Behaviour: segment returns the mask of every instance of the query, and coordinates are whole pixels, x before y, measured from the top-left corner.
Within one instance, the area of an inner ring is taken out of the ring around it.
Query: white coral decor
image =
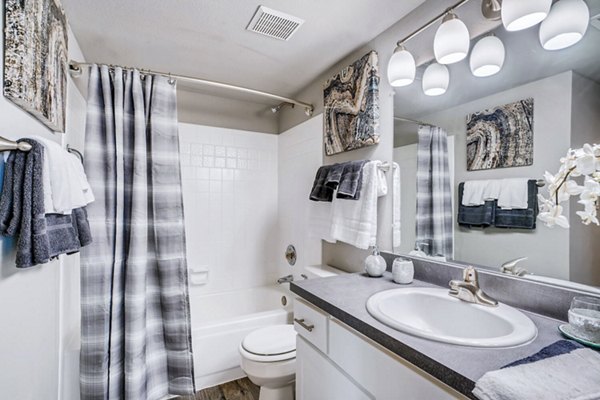
[[[568,201],[571,196],[579,196],[579,202],[583,207],[583,211],[577,211],[576,213],[586,225],[593,223],[600,226],[597,213],[600,202],[600,144],[591,145],[587,144],[580,149],[570,149],[565,157],[560,159],[561,167],[556,175],[546,172],[544,176],[549,191],[549,198],[539,195],[540,212],[537,218],[548,226],[557,225],[564,228],[569,228],[569,222],[566,216],[562,215],[563,208],[560,204]],[[578,184],[577,177],[582,184]]]

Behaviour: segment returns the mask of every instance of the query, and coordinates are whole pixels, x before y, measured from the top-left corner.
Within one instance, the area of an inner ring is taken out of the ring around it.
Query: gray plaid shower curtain
[[[448,258],[453,257],[453,218],[452,197],[448,157],[447,134],[442,128],[422,125],[419,129],[419,137],[417,155],[417,202],[416,225],[416,241],[429,244],[429,255],[442,255]]]
[[[88,207],[89,219],[94,243],[82,250],[81,289],[82,322],[80,384],[82,399],[149,400],[162,398],[169,394],[188,395],[194,392],[193,366],[183,211],[179,158],[176,98],[176,86],[163,76],[142,75],[137,71],[95,65],[90,68],[85,145],[85,170],[97,200]]]

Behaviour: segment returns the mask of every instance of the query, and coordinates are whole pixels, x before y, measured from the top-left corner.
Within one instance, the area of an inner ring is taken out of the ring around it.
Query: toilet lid
[[[253,331],[243,339],[242,344],[243,349],[250,353],[266,356],[285,354],[296,350],[296,333],[293,325],[280,325],[270,326]]]

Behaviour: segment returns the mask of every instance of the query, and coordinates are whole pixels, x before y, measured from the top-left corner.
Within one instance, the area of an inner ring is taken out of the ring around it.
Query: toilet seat
[[[296,354],[296,334],[293,325],[287,324],[285,325],[278,325],[270,326],[253,331],[245,337],[240,345],[240,353],[249,360],[260,362],[271,362],[287,360],[295,358]]]

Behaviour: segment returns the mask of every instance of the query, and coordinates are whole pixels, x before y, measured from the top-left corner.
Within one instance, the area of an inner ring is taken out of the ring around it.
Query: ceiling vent
[[[597,29],[600,30],[600,14],[596,14],[598,15],[593,16],[590,21],[590,24]]]
[[[253,17],[248,25],[247,30],[254,32],[277,39],[287,41],[297,30],[304,22],[304,20],[260,5]]]

